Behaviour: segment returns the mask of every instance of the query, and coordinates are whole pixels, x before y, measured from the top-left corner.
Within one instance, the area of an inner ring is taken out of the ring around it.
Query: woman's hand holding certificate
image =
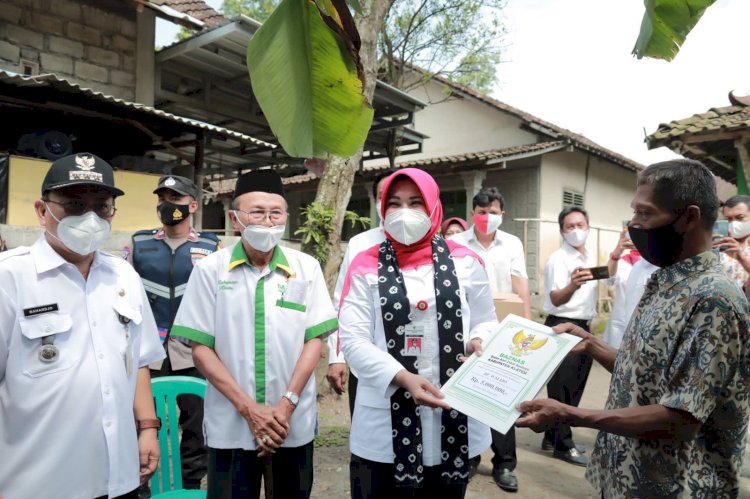
[[[579,335],[562,332],[558,334],[550,328],[514,315],[510,315],[501,323],[498,332],[479,346],[482,355],[472,355],[454,374],[442,388],[447,403],[452,407],[502,433],[506,433],[521,414],[516,408],[520,403],[532,400],[552,375],[567,354],[583,339]]]

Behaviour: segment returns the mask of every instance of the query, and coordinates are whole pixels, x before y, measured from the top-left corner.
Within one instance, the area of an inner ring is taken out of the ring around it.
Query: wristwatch
[[[136,427],[138,432],[139,432],[145,429],[154,428],[158,431],[162,428],[162,423],[161,419],[157,417],[156,419],[144,419],[136,421]]]
[[[294,406],[298,406],[299,402],[299,395],[291,391],[287,391],[283,396],[285,398]]]

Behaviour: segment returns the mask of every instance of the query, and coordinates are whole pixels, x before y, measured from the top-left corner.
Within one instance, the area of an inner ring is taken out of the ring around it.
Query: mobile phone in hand
[[[728,226],[728,220],[717,220],[714,225],[713,230],[713,236],[729,237]]]
[[[592,275],[593,280],[607,279],[610,277],[609,270],[607,266],[598,266],[600,267],[595,267],[584,269],[590,271]]]

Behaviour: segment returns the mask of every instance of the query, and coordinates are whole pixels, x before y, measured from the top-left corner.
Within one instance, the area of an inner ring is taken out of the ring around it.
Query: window
[[[442,191],[440,194],[440,198],[443,210],[443,219],[444,219],[456,216],[462,218],[462,219],[466,217],[467,209],[467,198],[465,189],[458,191]]]
[[[22,59],[20,63],[21,70],[24,76],[33,76],[38,75],[39,71],[39,66],[37,63]]]
[[[564,189],[563,192],[563,206],[575,206],[584,207],[584,197],[582,193],[570,190]]]

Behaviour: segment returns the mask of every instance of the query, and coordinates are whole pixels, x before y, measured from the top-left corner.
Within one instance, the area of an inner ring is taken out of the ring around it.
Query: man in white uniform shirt
[[[235,229],[243,234],[241,242],[200,259],[191,273],[171,334],[192,340],[194,363],[209,382],[204,407],[204,426],[208,450],[208,498],[228,498],[259,497],[261,482],[265,482],[265,497],[309,497],[313,481],[313,441],[317,420],[314,368],[321,355],[322,339],[339,327],[318,260],[299,251],[279,246],[288,216],[281,177],[273,170],[257,170],[241,176],[237,182],[230,217]]]
[[[617,245],[609,256],[608,269],[615,288],[615,295],[609,320],[602,339],[606,343],[614,348],[619,349],[625,331],[645,289],[646,284],[652,273],[659,268],[642,258],[630,239],[628,229],[624,227]],[[630,250],[627,254],[623,255],[624,250]]]
[[[451,237],[451,240],[468,247],[480,256],[484,262],[492,292],[517,293],[524,303],[524,317],[531,319],[531,302],[523,247],[519,238],[499,229],[505,214],[504,207],[504,198],[496,187],[485,187],[473,199],[472,221],[473,225],[466,231]],[[511,427],[506,436],[492,429],[493,470],[492,475],[494,480],[499,487],[508,491],[518,491],[517,478],[513,472],[517,464],[515,437],[515,428]],[[471,467],[474,473],[482,457],[478,456],[472,460]]]
[[[544,310],[548,315],[544,325],[551,326],[566,322],[570,322],[588,331],[592,320],[596,315],[598,285],[588,268],[596,266],[596,256],[587,252],[585,245],[589,230],[589,220],[587,212],[582,208],[574,206],[563,208],[558,218],[560,232],[564,240],[561,247],[550,256],[545,265],[545,293]],[[578,406],[592,365],[592,358],[589,354],[568,355],[547,384],[548,397],[573,406]],[[554,450],[554,457],[575,465],[584,466],[588,465],[588,460],[574,443],[570,426],[562,422],[556,429],[547,431],[542,443],[542,450]]]
[[[369,230],[356,235],[349,240],[341,265],[333,296],[333,304],[338,312],[345,278],[351,263],[360,252],[382,242],[385,238],[384,232],[380,218],[380,207],[385,180],[397,170],[390,167],[374,177],[373,192],[378,215],[378,226]],[[343,353],[340,348],[338,334],[333,334],[328,337],[329,365],[327,376],[330,385],[336,393],[341,394],[346,388],[349,399],[350,417],[353,413],[357,388],[357,378],[354,373],[349,372],[347,385],[347,365]]]
[[[151,390],[148,364],[164,357],[153,316],[138,274],[122,258],[98,251],[108,238],[112,219],[115,214],[114,198],[125,193],[115,187],[112,167],[97,156],[83,153],[56,159],[46,175],[34,209],[44,232],[31,247],[19,247],[0,256],[0,497],[7,499],[46,498],[85,499],[115,497],[136,499],[138,486],[154,473],[159,458],[158,427]]]

